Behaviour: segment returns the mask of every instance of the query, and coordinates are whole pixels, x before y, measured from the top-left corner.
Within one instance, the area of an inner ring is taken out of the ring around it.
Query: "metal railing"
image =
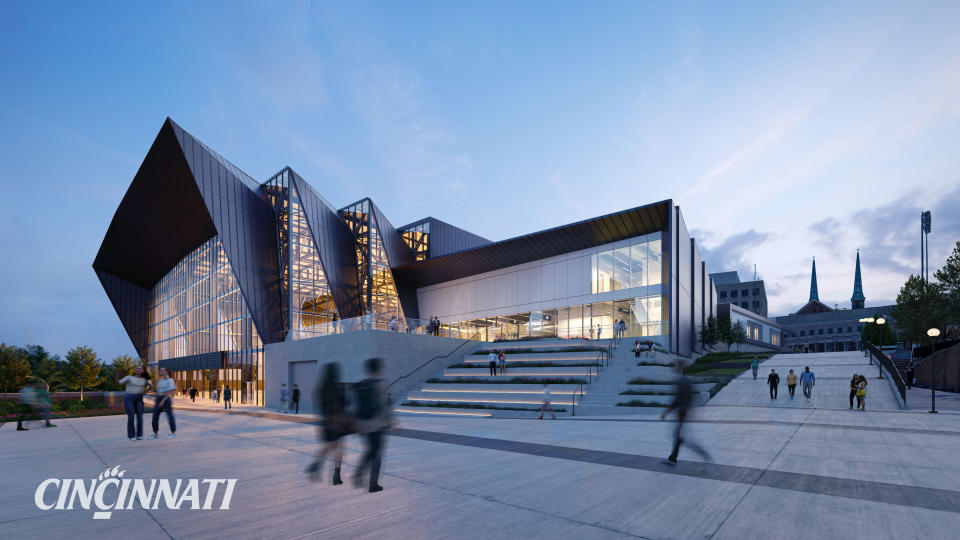
[[[572,392],[571,397],[571,416],[575,416],[576,399],[579,391],[581,401],[583,396],[583,384],[582,382],[578,384],[577,389]]]
[[[407,378],[436,360],[442,358],[448,358],[455,354],[467,345],[476,345],[476,342],[472,341],[467,341],[457,346],[455,349],[443,355],[437,355],[412,370],[406,374],[402,375],[386,386],[386,391],[388,389],[401,380]]]
[[[898,391],[904,403],[906,403],[906,385],[899,371],[893,361],[877,347],[869,341],[865,341],[864,344],[872,359],[876,358],[880,374],[880,378],[883,378],[883,372],[885,368]]]

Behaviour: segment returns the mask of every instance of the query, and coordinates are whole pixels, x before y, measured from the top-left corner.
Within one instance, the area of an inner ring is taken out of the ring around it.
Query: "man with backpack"
[[[359,488],[362,484],[362,478],[367,468],[370,468],[368,491],[372,493],[382,491],[383,487],[378,484],[379,475],[381,466],[381,456],[384,444],[384,431],[391,426],[391,417],[388,401],[381,378],[383,366],[383,358],[369,358],[364,365],[368,377],[354,385],[357,407],[356,417],[358,431],[367,438],[367,449],[360,462],[354,474],[354,485]]]

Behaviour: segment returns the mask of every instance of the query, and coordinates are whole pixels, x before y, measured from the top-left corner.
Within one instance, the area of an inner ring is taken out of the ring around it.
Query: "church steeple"
[[[857,251],[855,275],[854,288],[853,295],[851,299],[852,309],[857,309],[864,308],[865,297],[862,290],[862,286],[860,262],[859,249]]]
[[[815,300],[819,302],[818,292],[817,285],[816,268],[815,263],[815,257],[813,258],[812,269],[811,281],[810,290],[810,294],[808,302]]]

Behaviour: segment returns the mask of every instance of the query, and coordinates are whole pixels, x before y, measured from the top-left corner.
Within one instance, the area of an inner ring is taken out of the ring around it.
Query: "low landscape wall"
[[[120,391],[113,392],[91,391],[84,391],[83,394],[84,399],[97,399],[103,401],[106,406],[113,408],[122,408],[124,392]],[[57,392],[49,394],[53,401],[59,401],[67,399],[74,399],[79,400],[81,396],[81,392]],[[21,401],[21,394],[17,393],[8,393],[5,397],[18,403]],[[3,394],[0,394],[0,398],[2,398]]]
[[[960,345],[953,346],[928,356],[914,367],[914,376],[917,384],[921,386],[930,386],[934,358],[936,362],[936,387],[960,393]]]

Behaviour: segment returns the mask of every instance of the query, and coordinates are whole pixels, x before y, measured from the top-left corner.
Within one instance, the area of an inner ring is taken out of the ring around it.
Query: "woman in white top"
[[[143,436],[143,396],[147,388],[152,386],[149,380],[149,373],[144,369],[142,365],[138,365],[134,370],[134,375],[129,375],[117,380],[117,384],[125,386],[124,405],[127,416],[127,432],[129,440],[142,440]],[[133,426],[136,419],[136,427]]]
[[[169,440],[175,438],[176,426],[172,405],[176,390],[176,384],[169,376],[168,370],[162,366],[159,370],[160,377],[156,389],[157,393],[155,405],[152,415],[152,425],[153,433],[150,438],[153,439],[158,439],[159,423],[159,419],[161,412],[165,411],[167,416],[170,432],[167,437]]]

